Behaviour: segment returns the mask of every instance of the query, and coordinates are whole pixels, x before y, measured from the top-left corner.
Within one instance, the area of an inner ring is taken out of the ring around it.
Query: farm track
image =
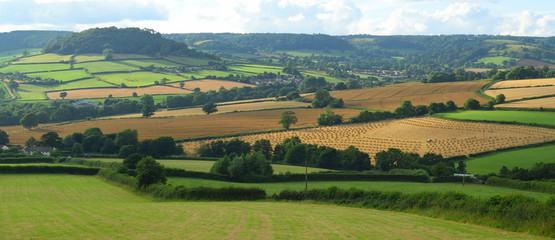
[[[508,147],[555,140],[555,130],[523,126],[479,123],[459,122],[427,117],[397,120],[390,120],[373,123],[355,124],[305,129],[271,133],[242,136],[238,138],[252,143],[260,139],[269,139],[273,145],[281,142],[286,138],[297,136],[305,143],[323,145],[340,149],[344,149],[352,145],[367,153],[372,157],[378,152],[390,148],[398,148],[405,151],[418,153],[422,155],[428,152],[436,153],[445,156],[468,155],[468,154]],[[184,142],[184,149],[191,154],[200,144],[215,140]],[[222,138],[219,140],[229,140],[233,138]]]

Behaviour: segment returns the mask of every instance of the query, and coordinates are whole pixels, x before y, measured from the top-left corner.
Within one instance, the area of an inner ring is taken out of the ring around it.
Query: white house
[[[56,148],[50,147],[27,147],[23,149],[23,152],[26,154],[31,155],[38,152],[45,156],[50,156],[53,151],[57,149]]]

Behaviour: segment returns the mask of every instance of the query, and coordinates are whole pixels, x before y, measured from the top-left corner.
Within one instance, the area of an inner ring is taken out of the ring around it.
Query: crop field
[[[161,85],[157,85],[140,88],[103,88],[81,89],[65,91],[67,93],[67,97],[64,99],[75,99],[98,98],[105,98],[110,95],[113,97],[128,97],[133,96],[133,93],[137,93],[138,96],[149,94],[153,95],[158,94],[183,94],[192,93],[192,91]],[[47,92],[46,94],[49,99],[61,99],[59,96],[61,91]]]
[[[543,87],[518,88],[502,89],[486,90],[485,93],[486,94],[493,97],[497,96],[499,94],[504,94],[507,101],[520,99],[527,98],[544,96],[551,95],[555,95],[555,86],[545,86]]]
[[[529,148],[497,153],[492,154],[471,159],[467,161],[467,172],[477,174],[499,173],[499,171],[502,166],[506,166],[510,169],[517,167],[526,169],[532,167],[535,163],[542,162],[546,163],[551,162],[555,162],[555,145],[550,145],[546,146]]]
[[[555,112],[522,111],[504,111],[500,110],[492,111],[478,111],[473,110],[469,111],[462,111],[447,113],[439,113],[434,115],[437,116],[455,119],[466,120],[481,120],[492,121],[513,122],[517,122],[527,124],[538,124],[551,125],[555,126]]]
[[[162,164],[166,167],[171,168],[175,168],[184,169],[189,171],[204,172],[209,172],[215,161],[195,160],[171,160],[157,159],[156,161]],[[297,166],[286,165],[276,164],[271,164],[274,170],[274,174],[287,173],[285,172],[296,173],[305,173],[305,167]],[[96,158],[88,160],[96,160],[106,162],[122,162],[122,159],[110,158]],[[334,171],[328,169],[316,168],[308,167],[308,173],[327,171]]]
[[[547,239],[541,237],[480,226],[432,218],[405,213],[327,205],[304,203],[272,202],[155,202],[90,176],[58,175],[42,175],[25,174],[21,175],[0,175],[1,186],[0,209],[2,213],[0,235],[4,239],[179,239],[185,237],[192,239],[367,239],[428,239],[432,238],[451,239]]]
[[[514,88],[532,87],[545,86],[551,86],[555,85],[555,78],[547,78],[543,79],[531,79],[515,80],[511,80],[501,81],[494,84],[490,86],[490,89]]]
[[[67,70],[71,69],[69,64],[54,63],[51,64],[12,64],[5,67],[0,68],[0,72],[5,73],[18,72],[22,73],[43,72],[62,70]]]
[[[170,61],[185,65],[192,66],[204,66],[209,64],[207,63],[214,60],[205,59],[191,58],[187,57],[173,56],[167,56],[164,58]]]
[[[252,111],[274,109],[299,108],[305,107],[309,107],[311,103],[305,103],[293,101],[265,101],[263,102],[239,103],[235,104],[223,105],[217,105],[218,112],[214,113],[215,114],[248,111]],[[168,110],[155,112],[153,118],[160,117],[188,116],[197,115],[205,115],[201,107],[196,107],[194,108],[190,108],[174,110]],[[127,114],[123,115],[104,117],[106,118],[137,118],[142,117],[142,114]]]
[[[216,136],[224,134],[230,134],[247,132],[273,130],[281,129],[281,126],[278,122],[281,116],[282,110],[267,110],[263,111],[230,113],[210,115],[177,117],[171,118],[123,119],[96,120],[79,122],[60,125],[47,124],[37,126],[41,129],[36,129],[29,131],[20,126],[1,127],[4,131],[8,132],[11,144],[23,144],[29,137],[33,136],[38,140],[45,132],[54,131],[64,137],[75,132],[82,132],[89,128],[98,127],[105,133],[114,133],[119,132],[125,129],[137,129],[139,134],[139,139],[150,139],[157,138],[161,136],[171,136],[176,139],[210,136]],[[312,126],[316,125],[316,119],[323,109],[290,109],[295,112],[299,122],[291,127],[299,127]],[[347,118],[357,115],[360,111],[349,109],[334,109],[335,113],[342,114]]]
[[[527,100],[520,101],[516,102],[506,103],[496,105],[496,107],[500,107],[519,108],[555,108],[555,97],[546,97],[548,98],[543,98]]]
[[[63,61],[67,62],[68,61],[69,61],[72,55],[62,55],[51,53],[47,53],[49,54],[41,54],[39,55],[22,58],[17,61],[13,62],[15,64],[36,63],[57,63]]]
[[[86,79],[84,80],[75,81],[57,85],[42,85],[24,84],[20,84],[20,85],[17,91],[20,96],[21,96],[21,100],[32,100],[45,99],[47,98],[45,92],[52,91],[67,90],[84,88],[103,87],[113,87],[114,85],[100,81],[96,79]]]
[[[140,68],[113,61],[96,61],[98,62],[93,62],[79,63],[74,65],[75,68],[83,68],[87,69],[89,73],[96,73],[113,72],[134,71],[138,71],[139,69]]]
[[[210,90],[214,90],[216,91],[223,87],[228,90],[234,87],[256,87],[256,85],[243,83],[232,81],[218,80],[208,79],[204,79],[202,80],[195,80],[185,81],[184,84],[184,88],[186,89],[193,90],[196,88],[200,88],[201,91],[206,92]],[[172,83],[168,85],[171,85],[176,87],[180,87],[180,83]]]
[[[475,94],[476,90],[483,86],[486,82],[470,82],[440,83],[426,84],[411,82],[413,83],[406,83],[390,85],[384,87],[357,89],[353,90],[335,91],[329,93],[336,98],[343,98],[345,105],[349,107],[378,109],[389,110],[393,110],[400,106],[401,102],[407,100],[411,101],[413,105],[428,105],[432,102],[444,102],[451,100],[461,107],[468,98],[474,98],[481,102],[486,102],[487,100]]]
[[[123,73],[103,74],[95,75],[105,81],[110,82],[114,84],[119,85],[123,83],[129,87],[136,87],[152,85],[157,81],[161,81],[164,78],[169,79],[168,83],[169,82],[182,81],[186,80],[180,76],[164,74],[149,72],[134,72],[130,73]]]
[[[79,79],[90,77],[92,76],[88,74],[83,70],[81,69],[77,69],[75,70],[59,71],[49,72],[35,73],[27,74],[28,77],[30,77],[34,78],[39,77],[42,79],[53,79],[64,82]]]
[[[407,193],[415,193],[427,191],[430,192],[443,192],[454,191],[464,193],[479,198],[489,198],[496,195],[521,194],[535,198],[542,201],[546,201],[552,196],[551,194],[527,191],[515,189],[491,186],[480,184],[466,184],[462,187],[462,183],[428,183],[406,182],[374,181],[310,181],[309,177],[308,189],[316,189],[327,188],[335,186],[342,189],[355,188],[370,191],[393,191]],[[305,181],[297,182],[259,183],[238,183],[213,180],[189,178],[170,177],[168,181],[174,185],[218,187],[256,187],[264,189],[269,194],[279,193],[285,189],[299,191],[304,190],[305,186]]]
[[[479,58],[478,62],[486,63],[484,64],[492,63],[500,66],[503,65],[503,61],[507,61],[514,60],[518,61],[519,59],[509,57],[497,56],[495,57],[488,57],[480,59]]]
[[[242,136],[238,138],[252,143],[260,139],[269,139],[274,146],[289,137],[297,136],[305,143],[323,145],[341,149],[345,149],[352,145],[369,154],[373,158],[377,152],[391,148],[398,148],[406,152],[414,152],[422,155],[429,152],[450,156],[464,155],[511,146],[516,146],[547,141],[555,139],[555,129],[549,129],[511,125],[459,122],[427,117],[393,120],[370,123],[345,125],[294,130],[289,131]],[[214,140],[206,140],[183,143],[186,152],[191,153],[201,144]],[[229,140],[232,138],[225,138],[222,140]]]

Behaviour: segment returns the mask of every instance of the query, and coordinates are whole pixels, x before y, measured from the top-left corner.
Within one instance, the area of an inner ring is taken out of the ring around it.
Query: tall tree
[[[9,143],[9,136],[4,130],[0,130],[0,143],[1,145],[5,145]]]
[[[218,111],[217,106],[217,104],[213,102],[210,102],[203,105],[202,110],[204,112],[208,115],[210,114]]]
[[[29,113],[25,115],[21,118],[20,122],[23,127],[27,129],[31,129],[32,128],[38,126],[39,119],[35,113]]]
[[[291,111],[285,111],[281,113],[281,117],[279,122],[278,123],[282,125],[284,129],[289,129],[291,125],[297,123],[298,121],[297,117],[295,116],[295,112]]]
[[[66,96],[67,98],[68,93],[66,92],[60,92],[60,96],[59,94],[60,98],[65,99]]]
[[[145,157],[137,163],[137,185],[139,188],[147,186],[153,184],[166,184],[167,179],[164,173],[164,169],[162,165],[155,160],[154,158],[150,157]]]
[[[141,95],[140,102],[142,104],[142,108],[141,110],[143,117],[147,118],[153,115],[155,110],[154,101],[153,97],[150,95],[146,94],[142,96]]]

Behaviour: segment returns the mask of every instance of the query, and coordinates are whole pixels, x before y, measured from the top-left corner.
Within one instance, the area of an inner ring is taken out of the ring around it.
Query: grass
[[[164,78],[171,80],[167,82],[173,82],[186,80],[180,76],[163,74],[150,72],[133,72],[131,73],[124,73],[104,74],[96,75],[100,78],[105,81],[113,83],[119,85],[123,83],[130,87],[153,85],[155,81],[160,81]]]
[[[229,70],[237,72],[245,73],[250,74],[257,74],[267,72],[277,73],[282,71],[283,67],[268,66],[264,65],[246,64],[237,64],[239,65],[234,65],[229,67]]]
[[[86,62],[91,61],[101,61],[105,59],[106,58],[102,55],[98,54],[84,54],[80,55],[76,55],[75,58],[74,57],[76,63]]]
[[[131,66],[117,62],[111,61],[96,61],[98,62],[93,62],[79,63],[74,65],[75,68],[83,68],[87,69],[89,73],[98,73],[113,72],[132,71],[136,71],[140,69],[137,67]]]
[[[159,159],[158,162],[162,164],[166,167],[184,169],[189,171],[206,172],[210,172],[211,168],[215,161],[191,160],[169,160]],[[272,164],[275,174],[290,172],[291,173],[305,173],[305,167],[286,165]],[[106,158],[90,159],[108,162],[121,162],[123,159]],[[311,174],[313,172],[330,171],[329,169],[314,168],[309,167],[308,170]]]
[[[434,114],[437,116],[454,119],[463,120],[483,120],[490,121],[511,122],[515,122],[527,124],[536,124],[551,125],[555,126],[555,112],[524,111],[503,111],[499,110],[493,111],[460,111],[449,113],[444,113]]]
[[[481,62],[485,64],[492,63],[500,66],[504,65],[503,62],[503,61],[507,61],[514,60],[518,61],[520,59],[515,58],[499,56],[495,57],[486,57],[478,60],[478,62]]]
[[[37,73],[27,74],[28,77],[33,77],[31,78],[39,77],[42,79],[49,79],[47,78],[58,80],[63,82],[84,78],[91,77],[91,76],[81,69],[77,69],[75,70],[60,71]]]
[[[235,72],[224,71],[210,70],[200,70],[202,71],[198,71],[190,73],[183,73],[180,75],[184,77],[187,79],[192,79],[193,77],[197,79],[201,79],[206,77],[207,76],[225,77],[230,76],[228,75]]]
[[[0,236],[4,239],[198,239],[434,239],[546,239],[540,237],[469,224],[449,221],[405,213],[306,203],[282,202],[155,202],[90,176],[21,174],[23,175],[0,175],[0,203],[0,226]]]
[[[555,162],[555,145],[546,146],[522,149],[492,154],[471,159],[466,162],[467,166],[467,171],[470,173],[479,174],[498,173],[502,166],[506,166],[510,169],[515,167],[526,168],[526,169],[532,167],[535,163],[542,162]]]
[[[99,81],[95,79],[87,79],[83,80],[75,81],[57,85],[40,85],[24,84],[20,84],[19,88],[18,88],[17,92],[20,96],[21,100],[35,100],[46,99],[46,96],[44,92],[48,91],[52,91],[67,90],[84,88],[103,87],[113,87],[114,85]]]
[[[40,72],[44,72],[60,70],[69,70],[70,66],[69,64],[53,63],[49,64],[12,64],[5,67],[0,68],[0,72],[4,73],[17,72],[23,73]]]
[[[61,61],[65,61],[66,62],[70,60],[71,56],[72,55],[61,55],[53,53],[49,53],[47,54],[43,54],[27,57],[22,58],[15,62],[14,63],[14,64],[35,63],[57,63]]]
[[[296,57],[309,57],[313,55],[316,56],[321,56],[342,57],[348,57],[354,54],[356,52],[352,50],[296,50],[294,51],[280,51],[280,53],[282,53],[290,55]]]
[[[455,191],[460,192],[480,198],[488,198],[495,195],[522,194],[544,201],[550,198],[553,195],[544,193],[526,191],[508,188],[496,187],[478,184],[466,184],[463,186],[459,183],[427,183],[405,182],[373,181],[318,181],[312,182],[309,177],[308,185],[309,189],[316,188],[328,188],[334,186],[345,189],[354,188],[365,190],[388,191],[396,191],[406,193],[414,193],[426,191],[435,191],[440,192]],[[267,183],[237,183],[202,179],[186,178],[170,177],[169,182],[175,185],[183,185],[187,187],[199,186],[218,187],[258,187],[264,189],[269,194],[278,193],[285,189],[294,190],[304,190],[305,186],[305,182],[289,182]]]
[[[308,75],[311,75],[315,77],[324,77],[327,82],[332,83],[344,82],[346,81],[337,78],[328,76],[326,73],[312,70],[301,70],[301,73]]]
[[[142,59],[140,60],[124,60],[118,61],[121,63],[137,67],[147,67],[151,65],[154,65],[154,67],[177,67],[180,65],[166,60],[156,59]]]
[[[201,59],[185,57],[173,56],[168,56],[164,58],[170,61],[185,65],[192,66],[203,66],[208,65],[209,62],[214,60],[205,59]]]

